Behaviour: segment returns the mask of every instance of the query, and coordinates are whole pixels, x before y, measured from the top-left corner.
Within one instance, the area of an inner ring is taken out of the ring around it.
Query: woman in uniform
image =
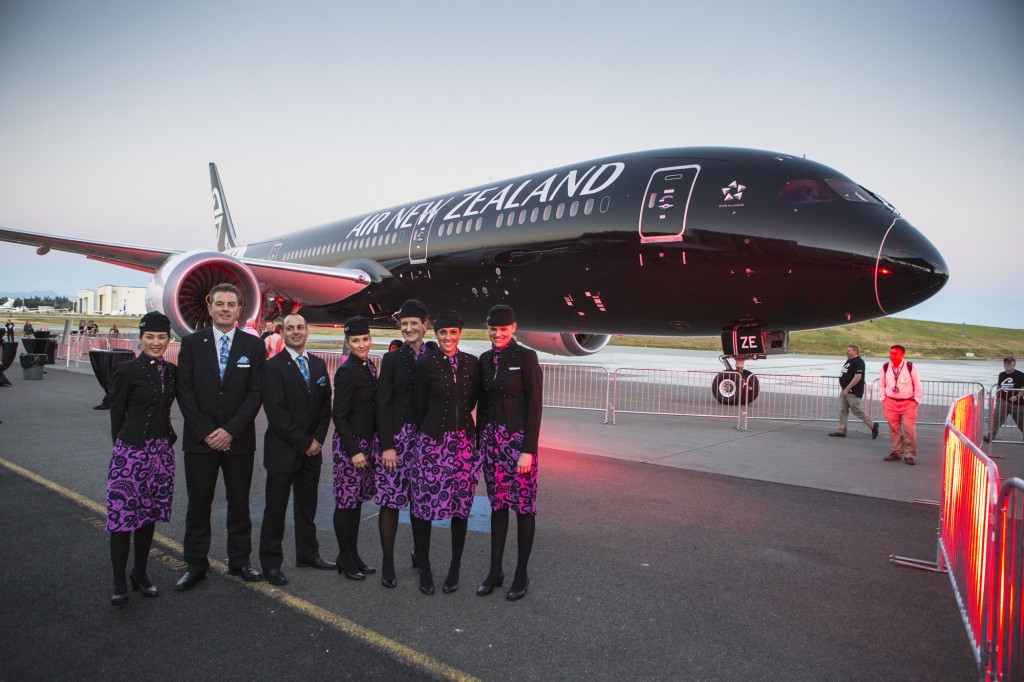
[[[169,523],[174,489],[175,461],[172,446],[176,439],[170,420],[170,410],[176,396],[176,366],[162,359],[170,340],[170,319],[158,312],[149,312],[139,322],[141,352],[135,360],[117,366],[112,380],[111,419],[113,450],[108,472],[107,495],[107,529],[111,534],[110,548],[114,577],[114,594],[110,602],[115,606],[124,606],[128,601],[127,581],[145,597],[157,597],[160,590],[150,582],[147,573],[147,563],[157,521]],[[132,531],[135,535],[134,564],[130,577],[126,575]]]
[[[381,506],[378,521],[382,550],[381,583],[388,588],[394,588],[397,584],[394,561],[394,546],[398,528],[399,510],[409,503],[409,479],[417,436],[416,419],[412,404],[413,394],[413,380],[417,362],[425,353],[424,337],[428,324],[426,306],[421,302],[411,298],[403,304],[397,315],[404,343],[384,356],[382,360],[376,395],[377,431],[380,443],[381,459],[375,468],[376,502]]]
[[[487,325],[492,348],[480,356],[480,389],[478,409],[479,433],[479,450],[492,511],[490,571],[476,593],[485,597],[504,582],[502,563],[510,510],[516,511],[518,555],[515,574],[507,598],[514,601],[525,596],[529,583],[527,568],[534,538],[538,473],[537,453],[542,409],[542,374],[536,353],[519,345],[513,338],[516,326],[514,309],[506,305],[496,305],[488,312]]]
[[[451,518],[452,556],[442,592],[451,593],[458,589],[461,561],[479,468],[476,453],[476,430],[472,413],[477,401],[479,359],[458,350],[463,328],[462,316],[452,311],[441,311],[433,322],[440,349],[429,352],[417,365],[415,381],[415,403],[420,432],[418,454],[412,479],[411,521],[413,529],[417,564],[420,569],[420,591],[429,596],[434,591],[429,553],[432,521]]]
[[[364,563],[358,554],[358,538],[362,503],[372,497],[375,491],[373,471],[379,456],[379,449],[375,431],[375,408],[376,368],[368,359],[372,342],[368,319],[356,315],[345,323],[345,339],[350,351],[347,359],[337,370],[334,381],[333,419],[335,430],[333,441],[333,482],[336,505],[333,521],[339,548],[338,571],[350,580],[363,580],[366,575],[376,571]]]

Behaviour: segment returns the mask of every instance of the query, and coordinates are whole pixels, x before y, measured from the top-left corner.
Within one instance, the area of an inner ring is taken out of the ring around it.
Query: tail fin
[[[217,234],[217,247],[219,252],[223,252],[237,245],[236,234],[226,201],[216,165],[212,161],[209,165],[210,169],[211,185],[212,190],[215,227]]]

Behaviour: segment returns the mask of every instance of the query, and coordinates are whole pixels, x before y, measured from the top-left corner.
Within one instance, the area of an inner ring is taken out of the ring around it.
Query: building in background
[[[86,315],[144,315],[146,311],[145,297],[146,287],[119,286],[115,285],[105,285],[92,290],[88,289],[78,290],[75,313]]]

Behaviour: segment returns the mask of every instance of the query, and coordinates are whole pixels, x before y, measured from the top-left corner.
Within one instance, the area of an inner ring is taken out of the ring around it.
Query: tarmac
[[[890,554],[934,559],[939,508],[913,501],[940,499],[942,427],[920,426],[918,466],[882,462],[889,449],[885,425],[877,441],[855,420],[846,439],[828,438],[835,424],[751,421],[744,432],[729,420],[619,414],[616,424],[603,424],[601,412],[545,409],[539,457],[541,477],[537,531],[526,599],[509,603],[500,589],[485,599],[473,594],[488,565],[487,503],[472,520],[458,592],[421,596],[413,568],[400,563],[398,589],[385,590],[373,576],[359,584],[327,572],[295,568],[290,520],[284,543],[287,587],[246,583],[226,575],[223,497],[215,500],[211,577],[187,594],[172,591],[180,573],[186,495],[180,450],[172,522],[159,525],[149,575],[163,590],[158,600],[133,595],[124,609],[112,609],[104,499],[110,436],[108,412],[92,410],[103,394],[92,373],[49,366],[42,381],[25,381],[18,366],[6,372],[13,385],[0,391],[0,510],[8,536],[0,556],[0,679],[245,679],[272,678],[551,680],[951,680],[976,678],[977,670],[947,576],[893,566]],[[337,547],[331,527],[330,467],[324,466],[317,519],[323,555],[332,560]],[[380,557],[374,505],[366,503],[359,548],[364,559],[377,566]],[[436,524],[431,545],[435,578],[439,585],[448,566],[448,530]],[[264,483],[259,450],[251,497],[255,566]],[[408,556],[412,535],[405,524],[399,530],[396,557]],[[999,467],[1017,468],[1024,453],[1007,447]],[[504,564],[510,575],[516,557],[512,530]]]

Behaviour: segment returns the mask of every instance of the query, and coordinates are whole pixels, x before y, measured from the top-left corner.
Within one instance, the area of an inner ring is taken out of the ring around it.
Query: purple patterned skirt
[[[109,467],[107,487],[107,520],[106,529],[111,532],[133,531],[153,522],[170,522],[175,478],[175,461],[173,449],[168,438],[146,440],[141,448],[116,439]]]
[[[480,468],[473,441],[464,431],[445,432],[439,441],[425,434],[419,434],[419,455],[413,469],[411,485],[412,491],[411,514],[419,519],[430,520],[450,519],[454,516],[468,517],[471,510]]]
[[[382,456],[374,468],[374,475],[376,487],[376,495],[375,500],[378,505],[393,508],[401,508],[409,504],[410,494],[410,480],[411,470],[416,459],[418,437],[417,426],[411,423],[403,425],[394,438],[397,461],[397,466],[394,472],[390,472],[385,469]]]
[[[332,451],[333,455],[333,486],[337,509],[352,509],[358,504],[373,498],[375,490],[373,471],[380,455],[376,434],[369,443],[356,435],[355,439],[367,459],[367,465],[362,469],[358,469],[352,464],[351,459],[344,449],[339,435],[335,433],[333,437]]]
[[[534,452],[533,465],[529,472],[521,475],[516,472],[517,463],[520,455],[524,435],[522,431],[510,434],[505,424],[486,424],[481,434],[479,448],[489,500],[494,511],[507,508],[521,514],[536,514],[536,501],[538,485],[538,454]]]

